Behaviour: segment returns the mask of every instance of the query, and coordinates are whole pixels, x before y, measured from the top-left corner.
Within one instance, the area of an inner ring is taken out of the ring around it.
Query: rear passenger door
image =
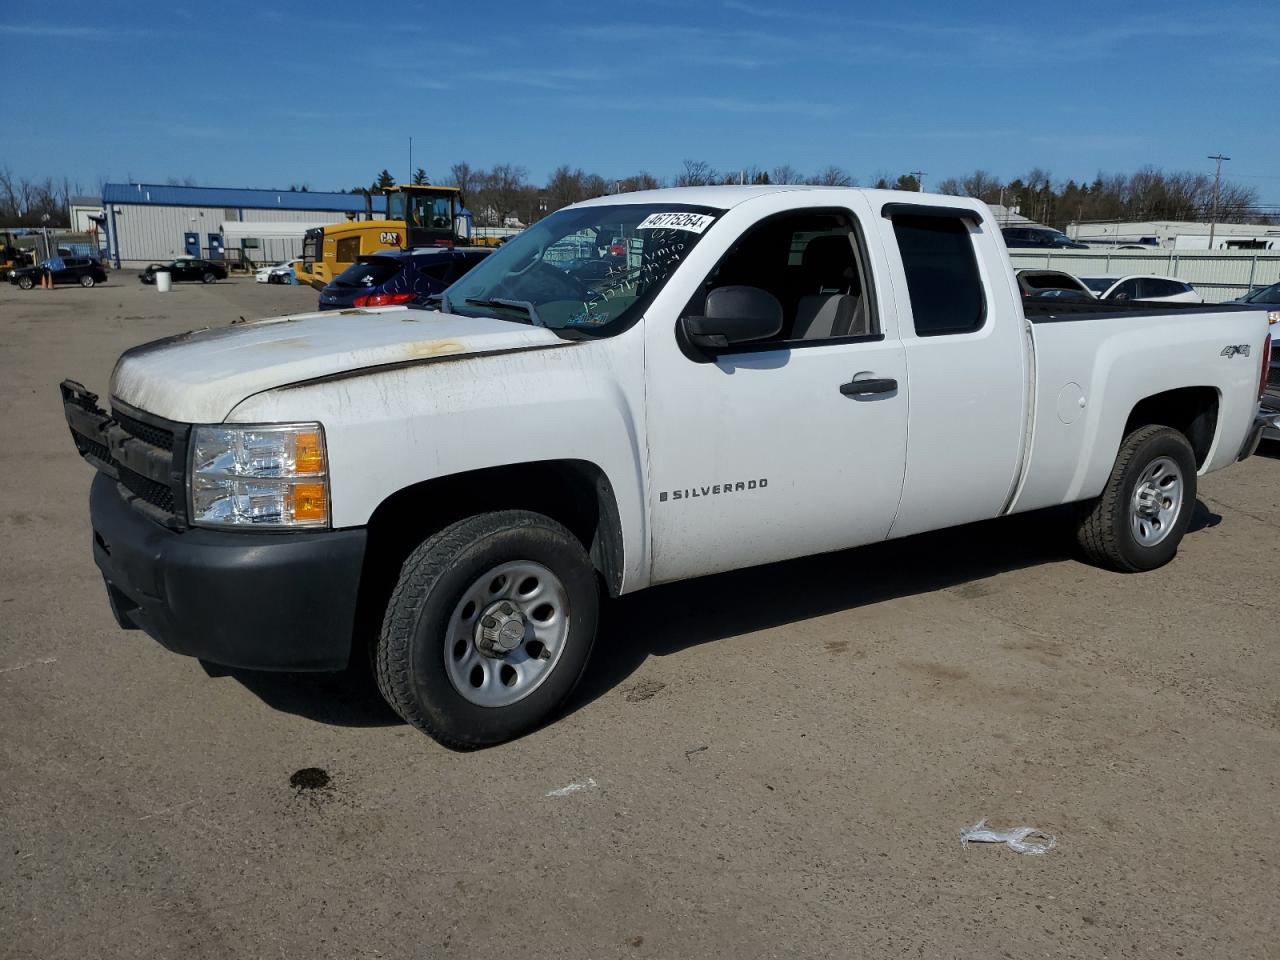
[[[683,315],[700,315],[707,292],[720,286],[745,285],[769,291],[783,306],[783,327],[778,336],[711,352],[682,342],[670,319],[646,321],[646,376],[653,578],[665,581],[842,548],[884,539],[897,509],[906,445],[907,389],[904,353],[891,324],[893,315],[872,279],[885,269],[880,251],[865,244],[865,203],[857,208],[788,209],[750,224],[703,278],[684,308]],[[859,392],[858,382],[875,380],[878,392]]]
[[[1008,265],[993,225],[974,211],[925,205],[889,203],[881,210],[891,228],[884,233],[899,266],[893,273],[900,328],[911,387],[906,465],[901,503],[891,535],[900,536],[996,516],[1003,512],[1011,498],[1022,454],[1027,413],[1027,349],[1022,310],[1008,275]]]

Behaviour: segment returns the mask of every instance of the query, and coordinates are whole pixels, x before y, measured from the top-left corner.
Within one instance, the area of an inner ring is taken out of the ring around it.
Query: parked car
[[[78,284],[84,287],[92,287],[107,280],[107,273],[98,261],[87,257],[56,257],[44,261],[36,266],[17,268],[10,272],[9,280],[26,291],[40,284],[43,275],[51,275],[55,285],[64,284]]]
[[[437,311],[388,308],[358,318],[325,312],[212,327],[126,351],[113,368],[109,412],[79,383],[62,382],[63,409],[78,450],[96,471],[89,494],[93,552],[119,625],[144,629],[170,650],[245,669],[339,670],[371,648],[382,696],[404,720],[457,749],[491,745],[536,729],[568,699],[592,654],[602,590],[617,596],[660,584],[1074,502],[1077,545],[1093,563],[1126,572],[1149,571],[1172,560],[1196,510],[1197,479],[1253,454],[1263,425],[1256,417],[1269,344],[1266,310],[1215,305],[1157,311],[1142,303],[1070,304],[1080,322],[1060,322],[1062,305],[1022,299],[989,209],[978,200],[904,192],[762,186],[685,188],[600,197],[547,215],[451,285]],[[595,238],[604,229],[635,237],[628,275],[583,282],[545,257],[560,241]]]
[[[137,275],[143,284],[154,284],[156,272],[166,271],[170,273],[173,282],[196,281],[210,283],[228,278],[226,268],[220,263],[198,258],[183,257],[174,259],[166,264],[152,263]]]
[[[1071,249],[1088,249],[1088,245],[1075,241],[1060,231],[1048,227],[1035,226],[1031,227],[1005,227],[1000,230],[1008,248],[1048,248]]]
[[[1176,302],[1203,303],[1203,298],[1190,283],[1174,278],[1144,275],[1089,275],[1078,278],[1100,299],[1116,301]]]
[[[492,253],[492,248],[468,248],[422,248],[409,251],[388,251],[362,256],[321,290],[319,301],[319,310],[331,310],[361,307],[404,305],[426,305],[429,298],[439,293]]]
[[[1280,281],[1269,286],[1254,289],[1232,302],[1240,303],[1252,303],[1274,305],[1280,306]]]
[[[302,260],[295,259],[289,261],[285,261],[272,265],[267,265],[255,270],[255,281],[260,283],[279,284],[286,284],[295,282],[297,268]]]
[[[1096,299],[1092,291],[1076,277],[1063,271],[1027,269],[1017,271],[1016,277],[1024,298],[1071,300],[1079,302],[1089,302]]]
[[[1262,402],[1263,411],[1269,418],[1267,426],[1264,430],[1264,438],[1280,441],[1280,350],[1274,350],[1272,356],[1266,390]],[[1255,289],[1233,302],[1254,304],[1268,309],[1268,317],[1273,330],[1278,329],[1275,325],[1280,324],[1280,282],[1268,286]]]

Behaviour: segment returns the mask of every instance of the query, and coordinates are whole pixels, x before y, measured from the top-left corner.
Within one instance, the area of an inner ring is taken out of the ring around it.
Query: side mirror
[[[734,343],[763,339],[777,335],[781,329],[783,317],[781,305],[773,295],[764,290],[748,286],[733,285],[715,288],[707,294],[703,315],[682,318],[681,323],[690,342],[698,346],[710,348],[724,348]]]

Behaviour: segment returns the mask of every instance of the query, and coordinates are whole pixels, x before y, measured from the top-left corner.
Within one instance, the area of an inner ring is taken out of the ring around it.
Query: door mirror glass
[[[776,336],[781,330],[783,319],[782,307],[776,297],[764,290],[751,286],[731,285],[716,288],[707,293],[703,315],[683,318],[684,331],[690,342],[702,347],[723,348],[735,343],[764,339]]]

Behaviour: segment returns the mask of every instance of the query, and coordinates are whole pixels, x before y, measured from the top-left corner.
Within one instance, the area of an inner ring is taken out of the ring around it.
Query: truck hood
[[[175,421],[193,423],[219,423],[243,400],[262,391],[321,377],[361,369],[569,344],[546,329],[494,318],[477,318],[397,307],[313,313],[272,318],[195,331],[145,344],[125,352],[117,363],[111,379],[111,396],[137,409]]]

